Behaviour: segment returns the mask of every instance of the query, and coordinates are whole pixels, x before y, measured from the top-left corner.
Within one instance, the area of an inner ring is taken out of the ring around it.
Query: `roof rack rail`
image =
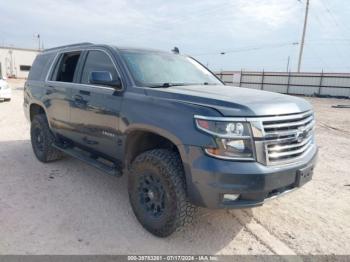
[[[45,52],[48,51],[51,51],[59,49],[68,48],[68,47],[81,46],[91,45],[94,43],[88,42],[81,42],[83,43],[79,43],[67,45],[55,47],[47,49],[42,50]]]

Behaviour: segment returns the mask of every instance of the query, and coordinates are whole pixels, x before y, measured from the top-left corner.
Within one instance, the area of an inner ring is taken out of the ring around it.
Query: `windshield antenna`
[[[179,54],[180,53],[179,48],[175,46],[171,51],[175,54]]]

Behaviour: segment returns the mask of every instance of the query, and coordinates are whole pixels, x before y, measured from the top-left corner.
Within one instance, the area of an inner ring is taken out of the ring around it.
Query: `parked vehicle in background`
[[[136,216],[145,229],[157,236],[166,237],[190,221],[196,206],[212,208],[242,208],[260,206],[267,200],[298,188],[311,180],[318,150],[314,140],[314,115],[310,103],[300,98],[257,90],[226,86],[210,71],[191,57],[159,51],[82,43],[43,51],[35,60],[24,88],[24,111],[31,124],[31,140],[34,153],[39,161],[44,163],[60,159],[63,153],[73,156],[111,175],[117,176],[128,175],[128,190],[130,202]]]
[[[0,76],[0,101],[10,101],[11,99],[11,93],[12,95],[11,89],[7,81],[5,80],[7,79]]]

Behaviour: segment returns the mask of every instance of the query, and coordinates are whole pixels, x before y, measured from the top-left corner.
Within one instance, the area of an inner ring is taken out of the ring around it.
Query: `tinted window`
[[[54,55],[53,53],[49,54],[41,54],[36,57],[30,71],[28,78],[28,80],[44,80],[46,76],[47,72]]]
[[[72,53],[66,53],[62,55],[57,64],[53,75],[51,80],[55,81],[66,82],[73,82],[74,77],[76,70],[76,69],[80,55],[80,52],[76,52]]]
[[[89,84],[89,76],[91,72],[96,71],[106,71],[111,73],[113,79],[117,79],[117,73],[113,63],[112,62],[109,56],[105,53],[101,51],[89,51],[84,67],[82,75],[81,83],[85,84]]]

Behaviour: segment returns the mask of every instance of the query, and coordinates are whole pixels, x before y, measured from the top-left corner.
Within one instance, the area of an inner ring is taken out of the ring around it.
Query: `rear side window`
[[[105,53],[101,51],[100,51],[92,50],[94,51],[89,51],[84,67],[82,74],[81,84],[89,84],[89,76],[91,72],[98,71],[107,71],[111,73],[113,79],[117,79],[118,74],[112,61],[109,56]]]
[[[58,62],[56,66],[53,74],[51,78],[52,81],[67,82],[73,82],[74,77],[79,59],[80,55],[80,52],[74,52],[70,53],[66,53],[62,55]]]
[[[34,62],[30,70],[30,72],[28,76],[28,80],[40,81],[44,80],[47,74],[49,68],[54,56],[54,53],[51,53],[47,54],[39,54],[34,61]]]

